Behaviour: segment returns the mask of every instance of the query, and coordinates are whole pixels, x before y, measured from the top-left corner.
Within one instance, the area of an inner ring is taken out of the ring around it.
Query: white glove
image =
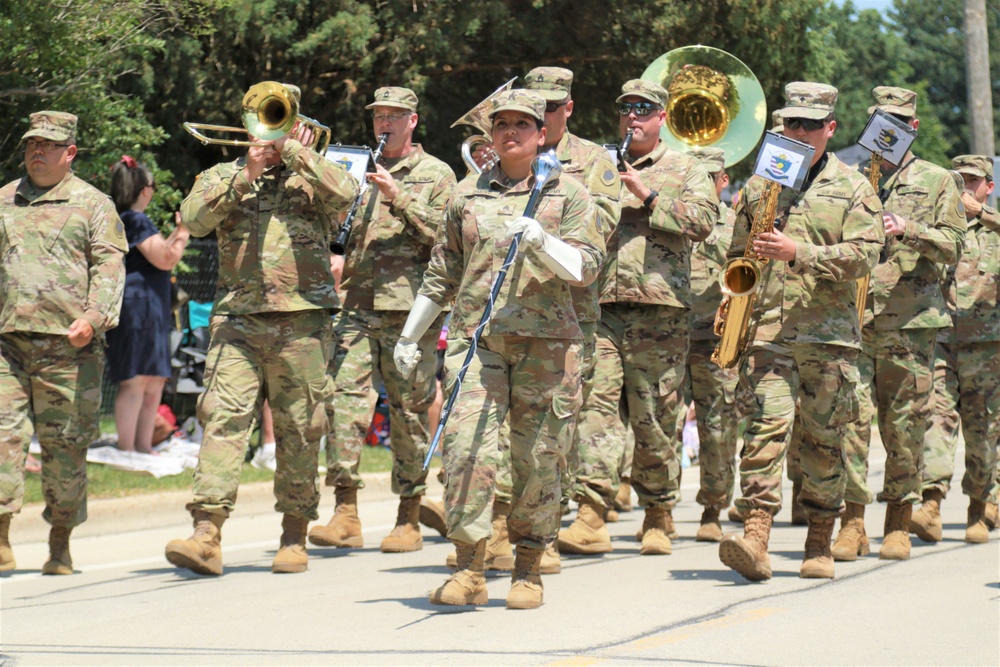
[[[523,216],[514,220],[509,224],[504,238],[509,239],[520,231],[522,235],[520,245],[534,259],[565,281],[578,283],[582,282],[582,253],[557,237],[545,232],[539,222],[532,218]]]
[[[409,376],[421,358],[421,354],[417,343],[443,309],[428,298],[418,294],[401,333],[401,336],[395,348],[393,357],[396,368],[405,377]]]

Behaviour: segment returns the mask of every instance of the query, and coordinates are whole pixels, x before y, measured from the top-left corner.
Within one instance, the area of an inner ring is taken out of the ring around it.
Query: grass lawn
[[[138,494],[175,490],[188,490],[192,488],[193,470],[176,475],[156,478],[144,473],[121,471],[103,465],[87,464],[88,498],[112,498],[125,497]],[[369,447],[365,446],[359,467],[361,473],[390,471],[392,464],[392,455],[390,450],[380,447]],[[26,474],[24,503],[42,503],[41,481],[39,474]],[[248,483],[273,480],[272,471],[259,469],[244,463],[241,476],[241,483]],[[325,453],[320,453],[320,464],[325,463]]]

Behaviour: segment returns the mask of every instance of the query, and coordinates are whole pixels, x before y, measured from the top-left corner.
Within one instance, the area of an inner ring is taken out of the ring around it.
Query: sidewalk
[[[125,498],[95,499],[88,500],[88,520],[72,531],[74,538],[144,530],[189,523],[190,517],[184,505],[191,500],[191,493],[188,489],[158,493],[140,494]],[[43,503],[32,503],[24,506],[11,523],[10,533],[13,545],[47,541],[50,527],[42,518]],[[274,512],[273,481],[240,485],[234,516],[249,516]],[[359,492],[359,502],[374,502],[392,498],[390,472],[362,474],[366,486]],[[326,520],[334,505],[332,488],[323,486],[321,481],[320,520]],[[435,467],[428,474],[428,496],[439,500],[443,492],[442,486],[437,480]]]

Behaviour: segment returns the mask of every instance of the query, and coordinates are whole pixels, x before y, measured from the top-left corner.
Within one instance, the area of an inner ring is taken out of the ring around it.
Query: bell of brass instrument
[[[870,285],[871,273],[869,273],[857,280],[856,287],[856,304],[859,327],[863,327],[864,323],[864,314],[867,303],[867,295]],[[882,153],[874,152],[873,151],[869,165],[865,171],[870,183],[875,191],[879,192],[879,182],[881,178],[881,169],[883,161]]]
[[[492,146],[491,134],[492,126],[489,116],[492,106],[493,99],[500,93],[510,89],[516,80],[515,76],[501,86],[452,124],[450,127],[454,128],[459,125],[468,125],[478,130],[481,134],[472,135],[464,140],[461,147],[461,155],[468,169],[477,174],[492,167],[499,160],[494,150],[490,147],[487,162],[481,166],[477,164],[472,155],[480,146]]]
[[[332,254],[341,256],[346,253],[346,249],[353,227],[353,223],[362,200],[365,194],[370,187],[370,182],[365,178],[360,186],[359,192],[338,232],[336,238],[330,243],[329,248]],[[388,138],[388,133],[384,133],[378,136],[379,142],[371,157],[373,166],[380,158]]]
[[[313,129],[314,137],[308,148],[323,154],[330,142],[331,132],[330,128],[312,119],[298,114],[299,104],[294,94],[282,83],[271,81],[265,81],[254,85],[245,94],[241,104],[241,119],[245,128],[209,124],[184,122],[182,127],[205,145],[260,146],[281,138],[293,130],[297,122]],[[205,135],[203,131],[247,134],[259,140],[255,142],[233,139],[222,139]]]
[[[716,320],[715,333],[721,338],[710,359],[723,369],[736,367],[750,342],[752,316],[761,287],[761,277],[768,258],[758,258],[753,249],[753,243],[763,233],[773,231],[779,196],[782,186],[770,180],[754,217],[743,257],[731,259],[724,265],[719,279],[723,294],[728,300]]]
[[[676,49],[660,56],[647,67],[640,78],[660,84],[669,94],[666,123],[661,130],[661,139],[672,149],[685,153],[692,147],[715,147],[725,150],[725,167],[736,164],[753,150],[765,129],[767,110],[764,92],[757,79],[743,62],[723,50],[702,46],[690,46]]]

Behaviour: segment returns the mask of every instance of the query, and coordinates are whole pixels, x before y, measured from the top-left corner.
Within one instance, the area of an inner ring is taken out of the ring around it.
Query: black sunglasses
[[[827,119],[787,118],[783,120],[783,127],[793,130],[797,130],[801,128],[808,132],[819,130],[825,126],[827,122]]]
[[[566,105],[569,100],[567,100],[560,102],[546,102],[545,113],[553,113],[559,108]]]
[[[617,112],[622,116],[627,116],[634,111],[636,116],[646,116],[655,111],[659,111],[662,107],[650,102],[622,102],[617,105]]]

